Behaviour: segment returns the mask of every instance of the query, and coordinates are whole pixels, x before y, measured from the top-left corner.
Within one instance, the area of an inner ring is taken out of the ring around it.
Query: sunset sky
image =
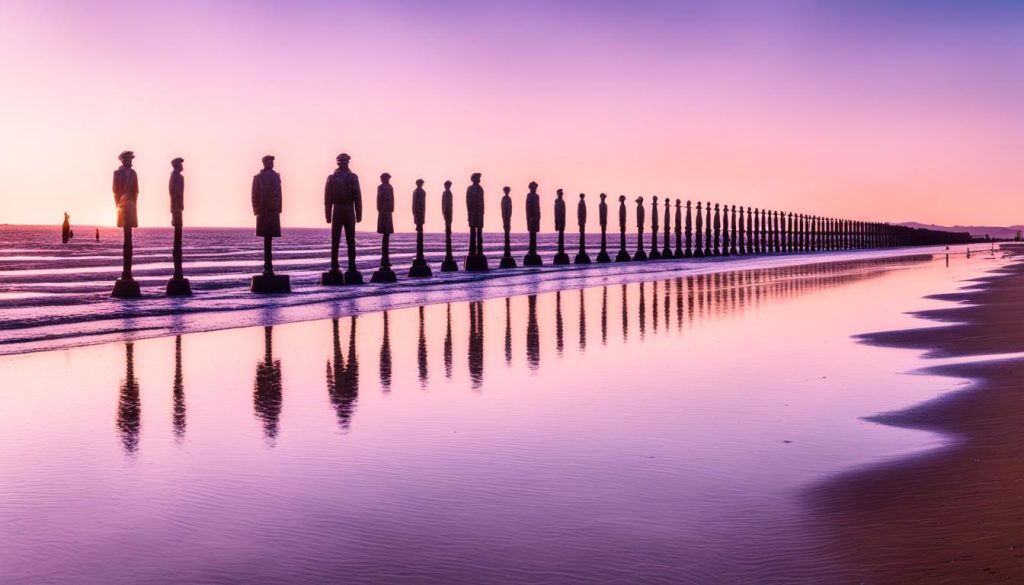
[[[135,150],[140,189],[140,225],[169,226],[167,180],[172,157],[185,157],[187,224],[198,226],[254,226],[248,191],[263,154],[275,154],[284,185],[284,226],[323,226],[322,186],[339,152],[351,153],[369,208],[361,229],[374,228],[374,190],[383,171],[391,172],[397,200],[396,229],[411,229],[410,201],[415,178],[426,179],[429,231],[441,230],[440,191],[445,178],[455,181],[457,230],[465,230],[463,197],[470,173],[481,171],[489,203],[487,229],[498,230],[501,186],[512,186],[515,230],[525,229],[523,200],[529,180],[539,181],[547,229],[555,188],[564,188],[572,201],[580,191],[596,206],[598,192],[716,201],[862,219],[1007,225],[1024,220],[1024,2],[975,0],[731,2],[635,1],[289,1],[5,1],[0,16],[0,154],[0,223],[57,223],[66,209],[76,224],[112,225],[116,216],[109,184],[120,150]]]

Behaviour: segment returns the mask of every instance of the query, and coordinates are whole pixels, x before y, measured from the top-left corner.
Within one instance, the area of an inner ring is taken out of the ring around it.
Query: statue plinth
[[[566,265],[570,264],[570,260],[568,254],[564,253],[565,252],[561,252],[556,254],[553,260],[553,265]]]
[[[505,269],[512,268],[517,268],[517,264],[515,260],[512,256],[503,256],[500,261],[499,268]]]
[[[397,276],[390,268],[380,268],[371,275],[371,283],[392,283],[397,282]]]
[[[642,249],[638,249],[635,253],[632,259],[634,261],[646,261],[649,259],[647,253]]]
[[[620,250],[615,260],[617,262],[628,262],[632,260],[629,254],[624,250]]]
[[[535,267],[543,265],[543,260],[539,254],[534,253],[525,255],[523,262],[523,266]]]
[[[488,260],[484,254],[472,254],[465,257],[464,270],[469,271],[480,272],[489,270]]]
[[[364,284],[363,276],[360,272],[354,269],[350,269],[352,270],[347,270],[344,274],[344,285],[360,285]]]
[[[644,259],[657,260],[662,258],[661,254],[656,248],[651,250],[651,252],[648,258]]]
[[[138,282],[130,278],[128,279],[117,279],[111,294],[112,297],[129,299],[134,298],[141,298],[141,291]]]
[[[441,272],[457,272],[459,268],[457,263],[454,259],[449,257],[443,260],[441,266]]]
[[[285,294],[291,292],[290,279],[288,275],[269,274],[262,274],[260,275],[254,275],[251,280],[250,292],[264,294]]]
[[[341,286],[345,284],[345,280],[343,274],[338,270],[333,270],[323,273],[322,272],[320,284],[323,286]]]
[[[591,259],[588,254],[584,252],[585,253],[577,253],[574,259],[574,264],[591,264]]]
[[[675,252],[674,256],[676,259],[680,259],[687,258],[688,256],[683,250],[679,249],[678,248]]]
[[[422,258],[416,258],[413,262],[408,274],[409,277],[418,278],[423,278],[432,277],[432,271],[428,263]]]
[[[191,296],[192,292],[189,279],[185,278],[170,278],[166,287],[166,296]]]
[[[611,259],[606,251],[602,251],[597,255],[596,262],[599,263],[610,263]]]

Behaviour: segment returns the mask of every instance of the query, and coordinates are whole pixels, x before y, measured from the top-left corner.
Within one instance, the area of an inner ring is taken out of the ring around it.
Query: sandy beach
[[[967,584],[1024,582],[1024,397],[1024,358],[1012,357],[1008,359],[972,360],[927,368],[922,373],[965,379],[963,386],[923,404],[869,418],[875,423],[936,432],[951,437],[951,444],[939,450],[842,475],[815,488],[809,494],[816,507],[821,529],[831,534],[827,548],[865,583],[894,584]],[[968,284],[962,292],[936,297],[958,302],[960,306],[920,312],[916,315],[945,323],[939,326],[876,333],[862,336],[863,341],[879,346],[925,350],[931,358],[956,358],[1024,352],[1024,258]],[[1007,247],[1019,256],[1024,248]]]

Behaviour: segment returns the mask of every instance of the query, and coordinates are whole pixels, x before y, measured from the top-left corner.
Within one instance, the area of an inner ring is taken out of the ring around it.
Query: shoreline
[[[964,381],[932,400],[903,409],[867,417],[867,421],[896,427],[928,431],[942,435],[948,440],[938,449],[855,470],[831,478],[809,490],[816,529],[829,535],[825,552],[865,583],[1015,583],[1024,581],[1024,432],[1024,358],[1006,355],[1024,351],[1024,328],[1019,317],[1024,311],[1024,249],[1013,247],[1015,262],[991,272],[989,276],[969,281],[960,292],[927,297],[957,302],[956,306],[911,313],[942,324],[899,331],[884,331],[857,336],[862,342],[876,346],[923,350],[923,359],[966,358],[963,362],[928,366],[913,372]]]
[[[485,273],[438,273],[431,279],[403,279],[394,284],[347,287],[303,287],[290,295],[252,295],[246,298],[247,305],[202,296],[165,300],[163,296],[151,295],[135,301],[110,301],[114,311],[92,320],[72,317],[44,325],[0,326],[0,356],[58,350],[81,346],[217,330],[343,317],[405,307],[478,300],[658,280],[671,277],[849,262],[862,263],[930,257],[947,252],[943,246],[749,256],[679,259],[642,262],[557,266],[507,271],[495,268]],[[965,246],[956,246],[949,254],[962,254]]]

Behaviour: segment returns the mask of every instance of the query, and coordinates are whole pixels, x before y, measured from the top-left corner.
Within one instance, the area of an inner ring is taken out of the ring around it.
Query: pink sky
[[[450,177],[460,204],[470,173],[480,170],[490,206],[488,229],[500,227],[497,203],[504,185],[512,186],[515,230],[525,229],[522,203],[528,181],[538,180],[546,212],[557,188],[586,193],[595,205],[598,193],[666,196],[866,219],[1007,225],[1024,221],[1024,39],[1024,9],[1006,4],[797,2],[782,10],[759,3],[731,3],[729,8],[674,2],[452,2],[429,5],[395,0],[369,5],[338,2],[100,2],[12,1],[0,13],[0,69],[6,82],[0,98],[0,223],[57,223],[66,209],[77,224],[113,224],[115,213],[109,186],[118,151],[133,149],[140,178],[140,224],[168,226],[167,176],[174,156],[186,158],[186,223],[194,226],[253,226],[248,190],[262,154],[274,153],[285,185],[285,226],[322,226],[322,186],[338,152],[350,152],[370,209],[362,228],[374,228],[373,196],[380,172],[390,171],[398,200],[397,229],[411,229],[410,201],[415,178],[426,179],[429,231],[440,231],[440,184]],[[456,229],[466,228],[462,205],[456,209]]]

